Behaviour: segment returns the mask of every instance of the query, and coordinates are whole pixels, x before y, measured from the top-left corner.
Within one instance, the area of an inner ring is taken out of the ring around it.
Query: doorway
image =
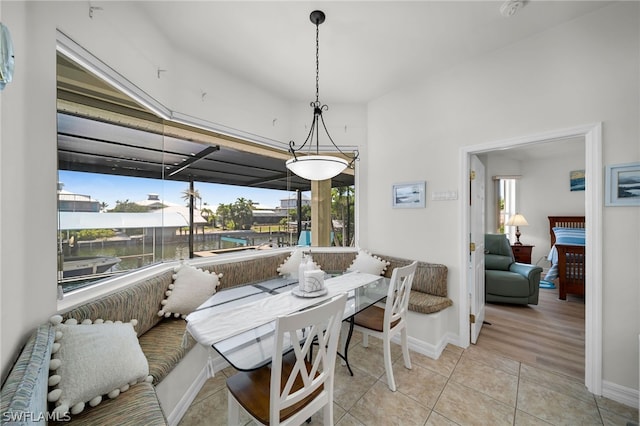
[[[553,131],[465,147],[461,149],[460,185],[461,191],[460,204],[461,216],[460,283],[459,335],[461,347],[468,347],[470,339],[469,298],[470,290],[475,284],[467,273],[468,261],[468,248],[471,243],[469,226],[471,214],[468,203],[470,192],[468,177],[471,156],[493,151],[539,144],[561,139],[583,137],[585,145],[585,173],[588,183],[585,190],[586,239],[590,242],[586,254],[585,323],[585,372],[584,383],[591,393],[602,395],[602,216],[602,123],[596,123],[587,125]]]

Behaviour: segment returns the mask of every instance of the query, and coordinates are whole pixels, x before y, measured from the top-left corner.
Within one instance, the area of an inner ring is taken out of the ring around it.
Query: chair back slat
[[[408,309],[408,305],[412,284],[417,267],[417,260],[406,266],[395,268],[392,273],[391,280],[385,304],[387,307],[385,310],[383,327],[388,330],[393,323],[406,317],[406,312]]]
[[[326,391],[333,388],[333,377],[338,339],[347,295],[341,294],[322,304],[296,313],[278,318],[276,322],[276,350],[271,367],[270,403],[270,412],[271,424],[278,424],[272,419],[279,419],[281,410],[299,403],[313,394],[318,393],[330,403],[331,392]],[[288,339],[293,347],[294,357],[284,355],[281,350]],[[313,361],[308,361],[315,342],[318,348],[314,352]],[[282,377],[285,368],[291,368],[288,377]],[[294,365],[283,365],[288,362]]]

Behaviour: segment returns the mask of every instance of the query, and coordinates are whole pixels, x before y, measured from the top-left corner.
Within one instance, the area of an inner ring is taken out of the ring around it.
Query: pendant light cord
[[[319,107],[319,23],[316,23],[316,103]]]
[[[316,25],[316,101],[309,104],[314,110],[313,120],[306,139],[298,149],[295,148],[295,143],[292,139],[289,143],[289,152],[293,155],[295,160],[297,160],[296,152],[307,146],[308,152],[312,152],[315,136],[315,147],[316,155],[319,155],[319,143],[320,123],[329,140],[339,153],[346,157],[349,157],[336,144],[331,137],[325,124],[322,112],[328,110],[328,106],[320,104],[319,97],[319,25],[325,21],[325,15],[320,11],[314,11],[310,16],[311,21]],[[354,163],[359,158],[359,153],[357,148],[352,155],[347,167],[353,167]]]

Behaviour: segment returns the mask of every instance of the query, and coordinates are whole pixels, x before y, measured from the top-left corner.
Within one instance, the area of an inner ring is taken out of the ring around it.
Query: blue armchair
[[[538,305],[539,285],[542,268],[538,266],[515,262],[511,247],[505,234],[485,234],[485,294],[487,302],[494,302]]]

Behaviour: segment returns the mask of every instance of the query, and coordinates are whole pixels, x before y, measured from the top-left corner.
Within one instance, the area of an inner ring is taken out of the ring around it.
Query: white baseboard
[[[640,394],[638,390],[629,388],[613,383],[607,381],[603,381],[602,386],[602,396],[625,405],[636,408],[640,408]]]
[[[414,338],[410,336],[408,338],[409,348],[414,351],[429,357],[433,359],[438,359],[446,347],[448,343],[453,343],[453,333],[447,333],[439,339],[439,341],[434,344],[430,343]],[[393,340],[399,344],[400,342],[398,336],[395,336]]]

